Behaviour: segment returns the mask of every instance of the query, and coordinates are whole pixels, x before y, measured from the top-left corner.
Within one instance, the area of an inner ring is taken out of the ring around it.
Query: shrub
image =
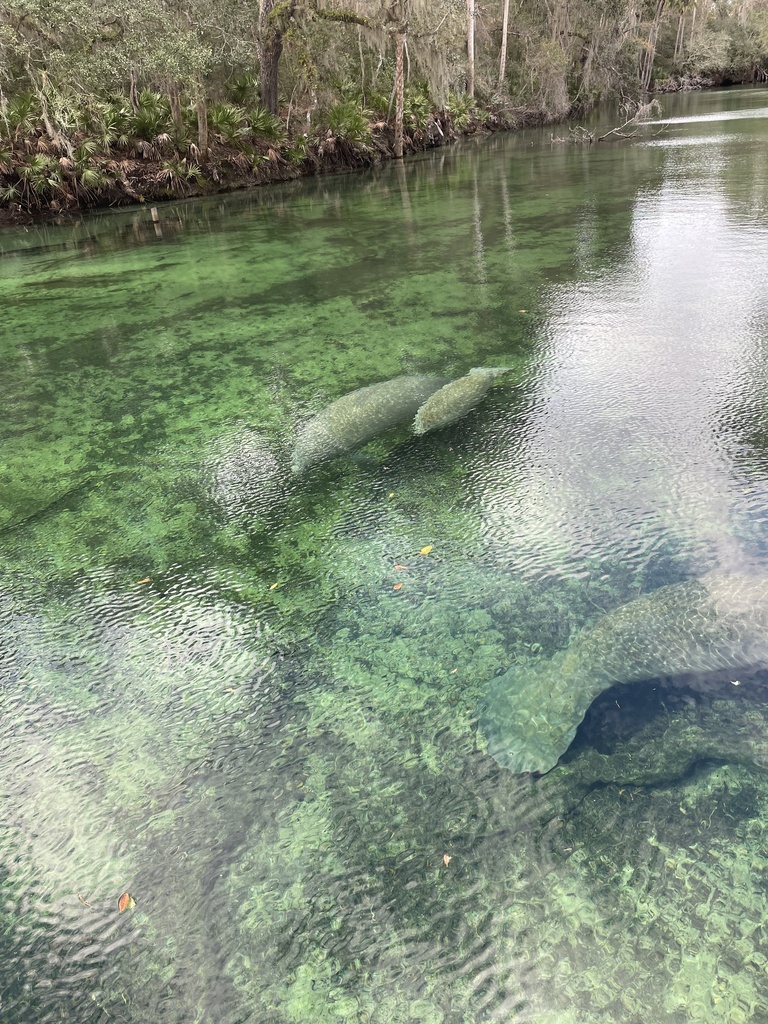
[[[477,109],[474,99],[464,94],[450,93],[445,106],[445,112],[449,115],[454,126],[459,131],[465,131],[476,121]]]
[[[208,111],[208,121],[210,129],[218,136],[221,141],[230,145],[238,145],[249,132],[246,112],[242,107],[229,103],[214,104]]]
[[[42,114],[38,98],[32,93],[21,93],[8,101],[2,112],[2,119],[7,133],[7,137],[16,140],[32,133],[42,126]]]
[[[160,135],[173,129],[169,100],[160,94],[145,90],[140,93],[138,100],[138,108],[136,112],[130,112],[127,125],[130,129],[131,134],[139,139],[152,143]]]
[[[62,169],[59,162],[55,157],[44,154],[36,154],[31,156],[26,164],[18,168],[19,180],[19,192],[25,204],[30,207],[38,206],[64,188]]]
[[[366,149],[371,141],[370,112],[362,109],[356,101],[347,101],[335,105],[328,111],[327,120],[328,129],[338,141]]]
[[[259,82],[258,77],[249,72],[244,72],[239,75],[230,81],[227,86],[227,92],[232,102],[241,107],[258,106],[259,92]]]
[[[271,142],[282,142],[285,138],[285,129],[281,122],[278,118],[263,107],[257,105],[248,111],[246,116],[252,134]]]
[[[203,179],[202,171],[196,164],[187,164],[186,159],[171,159],[163,162],[161,169],[157,175],[157,180],[165,184],[170,189],[183,192],[190,182],[200,183]]]
[[[428,123],[432,117],[433,109],[433,104],[424,85],[411,88],[406,88],[404,95],[404,124],[413,130],[422,131],[426,130]]]

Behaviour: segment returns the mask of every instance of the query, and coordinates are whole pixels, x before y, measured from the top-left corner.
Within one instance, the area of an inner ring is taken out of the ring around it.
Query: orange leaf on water
[[[396,564],[394,566],[394,570],[398,571],[401,570],[407,570],[408,566],[404,565]]]
[[[451,855],[445,854],[442,859],[445,866],[447,867],[452,859]]]
[[[393,589],[397,591],[398,590],[402,589],[403,585],[400,581],[399,583],[394,584]]]
[[[118,912],[122,914],[124,911],[133,909],[135,906],[135,899],[127,892],[125,892],[120,895],[118,902]]]
[[[433,549],[433,545],[427,545],[420,549],[419,554],[424,555],[428,555]]]
[[[151,582],[151,577],[147,577],[138,581],[137,585],[145,584]]]

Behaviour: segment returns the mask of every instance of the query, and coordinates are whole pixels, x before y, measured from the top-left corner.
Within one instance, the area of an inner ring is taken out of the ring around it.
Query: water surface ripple
[[[615,686],[597,696],[560,764],[545,776],[512,774],[488,755],[481,717],[485,691],[512,665],[526,679],[616,608],[664,586],[713,572],[768,573],[768,364],[768,180],[765,90],[743,89],[665,97],[663,116],[636,138],[586,147],[552,143],[550,129],[473,141],[369,172],[163,207],[158,226],[141,210],[97,214],[75,227],[6,232],[0,242],[0,291],[7,324],[0,345],[0,814],[0,1017],[4,1023],[327,1024],[479,1024],[496,1020],[537,1024],[731,1024],[768,1019],[766,939],[768,856],[768,676],[764,665]],[[508,368],[459,422],[416,438],[405,423],[298,475],[289,469],[298,430],[341,396],[372,383],[417,373],[457,379],[476,366]]]

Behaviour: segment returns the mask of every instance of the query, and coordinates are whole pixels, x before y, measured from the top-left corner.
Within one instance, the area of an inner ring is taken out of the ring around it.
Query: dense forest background
[[[649,92],[768,79],[768,0],[355,0],[154,0],[137,0],[121,7],[99,0],[0,0],[0,208],[18,213],[134,201],[230,187],[337,167],[353,166],[442,142],[472,130],[556,121],[586,111],[603,99],[615,98],[632,114]]]

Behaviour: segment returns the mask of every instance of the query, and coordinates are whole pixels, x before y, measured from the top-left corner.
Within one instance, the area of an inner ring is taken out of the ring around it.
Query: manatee
[[[420,435],[429,431],[442,428],[460,419],[473,409],[486,393],[495,377],[508,371],[508,367],[486,368],[478,367],[470,370],[468,374],[450,382],[432,394],[417,411],[412,428],[415,434]]]
[[[432,394],[446,383],[445,377],[423,376],[403,376],[361,388],[341,397],[301,427],[297,436],[292,458],[291,467],[293,472],[300,472],[321,461],[349,451],[363,444],[380,433],[412,418],[417,410]]]
[[[696,580],[662,587],[608,613],[595,624],[581,631],[566,649],[532,666],[515,666],[490,682],[481,704],[479,726],[487,741],[488,752],[502,766],[516,772],[548,772],[570,744],[592,700],[614,683],[629,683],[685,673],[768,667],[768,579],[744,575],[713,573]]]

